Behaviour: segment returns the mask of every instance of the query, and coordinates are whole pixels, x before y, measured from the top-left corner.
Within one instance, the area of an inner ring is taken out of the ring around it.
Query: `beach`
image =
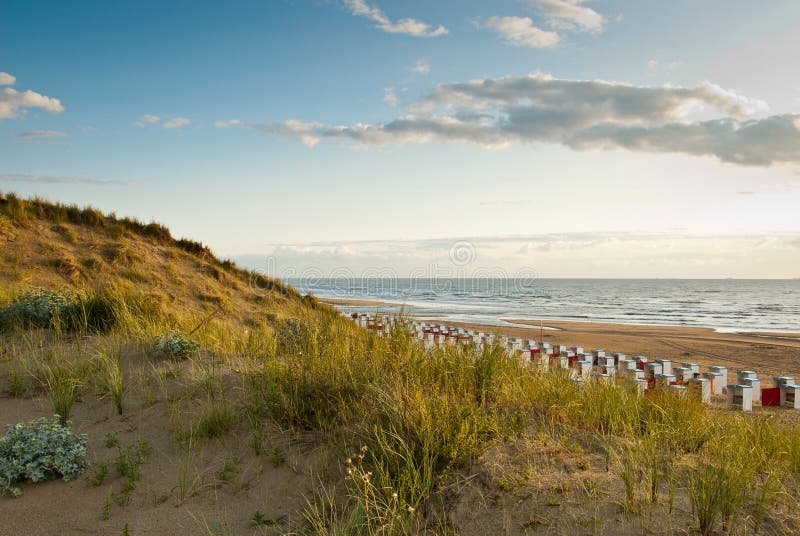
[[[737,333],[718,332],[713,329],[702,327],[541,320],[535,319],[502,319],[514,325],[498,325],[453,321],[420,316],[415,319],[456,326],[503,335],[572,346],[582,346],[586,349],[603,349],[609,352],[621,352],[630,356],[645,355],[651,359],[664,358],[679,362],[693,362],[702,366],[713,365],[728,366],[731,370],[744,369],[754,369],[765,380],[774,375],[800,376],[800,333],[741,332]],[[319,298],[324,302],[339,306],[364,307],[386,307],[385,303],[366,300],[352,300]]]

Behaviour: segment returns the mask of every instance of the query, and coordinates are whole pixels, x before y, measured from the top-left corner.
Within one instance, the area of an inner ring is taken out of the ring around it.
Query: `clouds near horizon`
[[[312,148],[325,139],[372,145],[442,142],[472,144],[487,147],[501,147],[514,143],[557,143],[579,150],[615,149],[659,153],[678,153],[699,156],[711,156],[728,163],[759,166],[800,161],[800,115],[785,114],[763,117],[770,107],[764,102],[709,83],[691,87],[644,86],[601,80],[571,80],[535,73],[524,77],[505,77],[439,85],[410,106],[405,114],[384,123],[357,123],[350,125],[332,125],[294,120],[260,126],[263,131],[296,138]],[[716,114],[715,118],[700,121],[691,118],[700,112]]]
[[[301,244],[273,244],[263,254],[245,254],[234,256],[235,260],[250,268],[265,270],[273,277],[389,277],[512,277],[521,273],[535,273],[542,277],[584,277],[588,267],[593,277],[730,277],[795,277],[797,272],[789,261],[796,258],[800,249],[799,233],[713,234],[678,232],[574,232],[499,236],[466,236],[420,240],[391,240],[324,242]],[[453,262],[455,247],[467,248],[470,254],[467,264]]]

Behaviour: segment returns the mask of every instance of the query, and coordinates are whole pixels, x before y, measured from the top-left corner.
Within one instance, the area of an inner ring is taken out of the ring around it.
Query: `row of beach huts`
[[[688,362],[674,363],[668,359],[652,359],[639,355],[630,357],[623,353],[608,353],[601,349],[587,350],[578,346],[568,346],[529,339],[498,336],[492,333],[451,326],[415,321],[404,323],[393,322],[391,318],[363,313],[349,313],[350,318],[360,326],[381,336],[397,326],[408,326],[413,334],[429,348],[457,345],[498,346],[504,349],[509,358],[519,359],[522,363],[540,372],[553,368],[565,371],[575,382],[600,381],[626,381],[634,383],[642,394],[652,389],[670,389],[682,394],[699,397],[704,403],[725,398],[727,408],[752,412],[754,404],[765,406],[780,406],[800,410],[800,385],[796,385],[793,377],[783,376],[773,377],[771,386],[764,386],[754,370],[736,370],[736,383],[729,383],[729,369],[724,366],[710,366],[703,370],[699,364]]]

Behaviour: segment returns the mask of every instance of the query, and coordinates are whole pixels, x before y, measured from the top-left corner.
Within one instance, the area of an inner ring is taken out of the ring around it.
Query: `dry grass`
[[[0,405],[13,398],[14,407],[46,403],[65,419],[79,415],[88,428],[106,420],[138,436],[155,446],[147,458],[120,449],[118,456],[132,484],[125,493],[112,481],[117,506],[102,510],[109,523],[131,522],[132,533],[151,516],[173,516],[157,505],[171,496],[190,512],[224,500],[227,509],[195,511],[203,530],[243,534],[253,530],[251,519],[272,520],[263,506],[242,513],[243,489],[285,477],[309,493],[288,490],[270,500],[288,506],[279,531],[318,534],[653,533],[721,531],[788,533],[798,530],[797,495],[800,472],[800,427],[770,415],[737,416],[706,408],[694,399],[661,392],[643,398],[625,384],[591,384],[581,387],[556,370],[540,374],[504,357],[499,348],[462,347],[427,350],[402,328],[383,338],[364,331],[331,310],[276,283],[217,260],[199,243],[173,239],[163,227],[106,216],[96,211],[0,196],[0,225],[10,226],[17,239],[4,245],[2,261],[25,255],[43,269],[26,276],[35,286],[72,289],[78,306],[68,322],[34,329],[19,325],[0,333],[5,376],[0,379]],[[153,340],[173,329],[200,344],[198,353],[181,360],[153,356]],[[86,258],[88,250],[103,259],[82,272],[90,279],[78,284],[47,258]],[[28,285],[10,277],[0,289],[0,307]],[[262,454],[280,445],[280,464]],[[94,512],[103,504],[105,490],[98,488]],[[76,505],[92,490],[74,492]],[[161,477],[166,485],[146,487]]]

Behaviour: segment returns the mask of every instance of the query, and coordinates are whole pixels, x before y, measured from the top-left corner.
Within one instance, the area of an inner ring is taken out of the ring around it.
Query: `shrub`
[[[18,497],[23,492],[15,485],[29,479],[33,482],[56,479],[61,477],[66,481],[73,479],[87,467],[86,456],[86,437],[76,435],[68,426],[61,425],[57,419],[40,419],[7,427],[4,435],[0,440],[0,492],[6,492]]]
[[[36,288],[21,293],[12,301],[0,309],[0,328],[7,330],[19,327],[24,329],[37,328],[53,328],[65,314],[75,301],[75,296],[67,292],[59,292]]]
[[[36,288],[19,293],[11,302],[0,308],[0,330],[25,329],[56,329],[69,332],[83,332],[103,333],[108,332],[116,322],[116,313],[110,296],[102,292],[90,292],[83,294],[78,294],[68,291],[55,291],[39,288]]]
[[[166,335],[160,336],[156,339],[154,350],[154,354],[159,357],[176,358],[188,358],[195,354],[199,348],[199,344],[192,341],[187,338],[180,332],[175,330],[170,330]]]

